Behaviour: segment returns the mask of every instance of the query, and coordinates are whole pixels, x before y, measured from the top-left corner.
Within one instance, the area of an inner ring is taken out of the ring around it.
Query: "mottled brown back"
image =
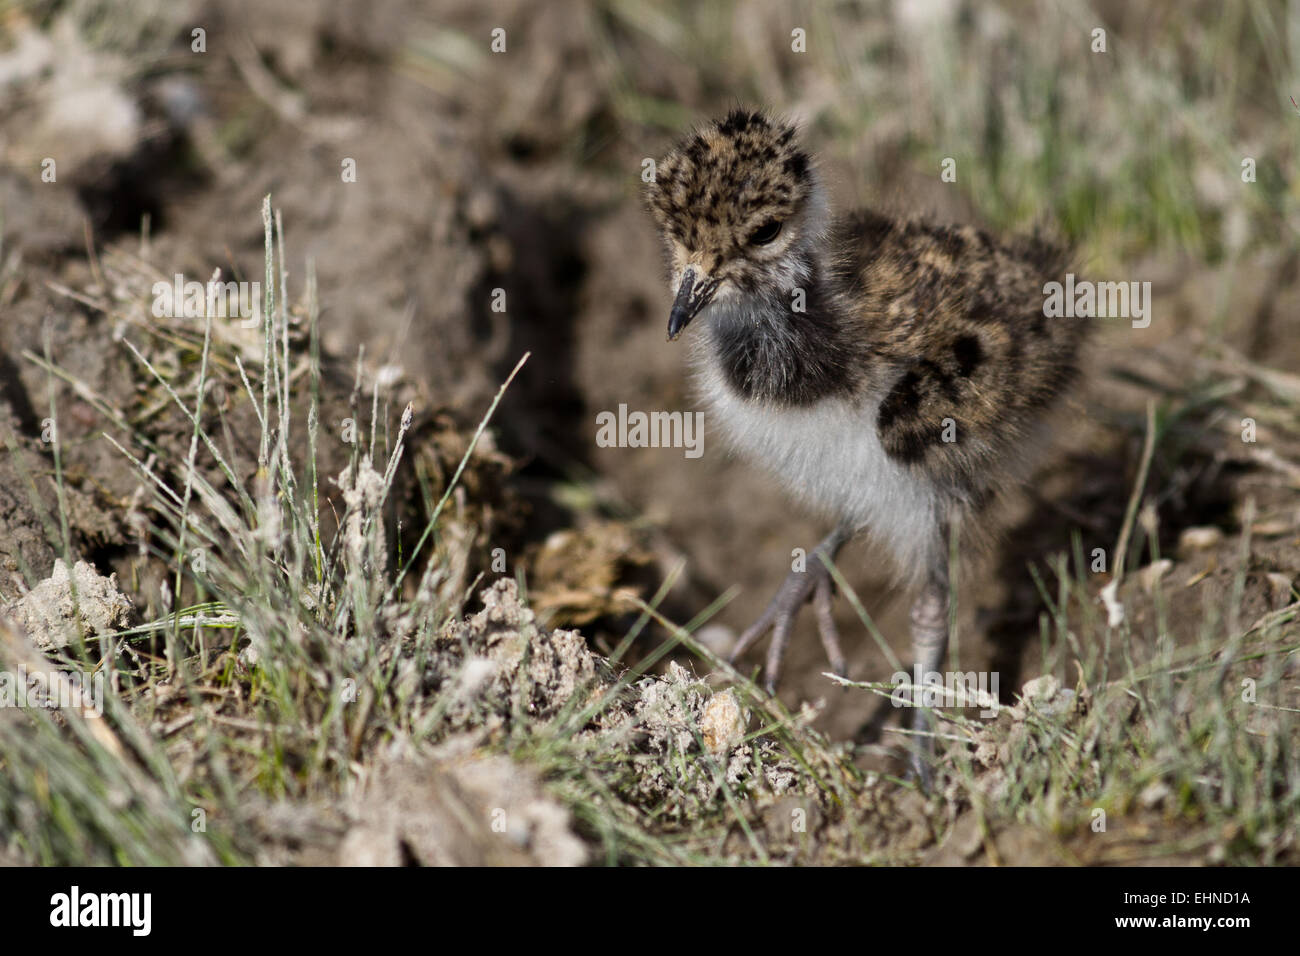
[[[852,316],[870,347],[872,364],[903,373],[881,403],[877,427],[886,450],[897,459],[919,467],[977,503],[988,495],[990,482],[1009,471],[1007,457],[1017,455],[1017,443],[1079,376],[1080,350],[1089,330],[1088,319],[1045,317],[1043,284],[1063,279],[1069,256],[1063,249],[1033,238],[999,242],[978,228],[934,225],[913,220],[897,220],[862,210],[837,223],[834,236],[835,272],[853,304]],[[956,441],[944,442],[946,419],[954,424]]]

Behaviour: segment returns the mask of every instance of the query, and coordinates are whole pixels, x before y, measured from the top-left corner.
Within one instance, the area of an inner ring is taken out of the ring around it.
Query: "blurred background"
[[[1137,469],[1150,399],[1169,426],[1153,462],[1151,536],[1174,557],[1187,528],[1236,528],[1245,487],[1280,531],[1262,543],[1245,598],[1262,609],[1288,599],[1297,564],[1292,433],[1298,392],[1296,155],[1300,126],[1300,3],[1186,2],[638,2],[135,0],[0,3],[0,413],[17,432],[38,429],[49,381],[22,353],[39,353],[52,314],[62,365],[126,403],[133,377],[112,344],[113,323],[100,314],[70,315],[51,289],[103,285],[96,257],[114,246],[146,259],[165,275],[260,277],[263,251],[262,197],[270,193],[283,217],[291,299],[301,296],[309,260],[319,280],[323,349],[350,369],[362,346],[364,375],[402,379],[424,405],[474,423],[524,351],[533,354],[493,420],[511,484],[503,515],[476,540],[476,562],[501,546],[548,621],[579,625],[598,648],[616,644],[630,616],[629,593],[648,597],[676,566],[685,568],[663,604],[671,619],[687,621],[730,588],[738,591],[703,636],[720,649],[759,612],[788,569],[791,548],[811,546],[825,531],[744,463],[729,460],[705,421],[705,456],[688,461],[678,449],[598,449],[595,414],[614,408],[692,410],[685,348],[663,341],[669,299],[659,247],[640,200],[642,164],[687,128],[738,103],[767,107],[799,121],[840,209],[861,204],[1019,233],[1041,227],[1076,244],[1081,272],[1102,280],[1151,282],[1155,300],[1148,330],[1113,322],[1099,340],[1092,377],[1058,434],[1060,452],[1009,505],[1005,541],[962,581],[958,635],[962,665],[999,668],[1009,690],[1038,648],[1043,599],[1031,568],[1114,544]],[[124,568],[132,474],[74,442],[94,421],[73,428],[70,456],[84,550]],[[893,594],[870,542],[856,542],[839,563],[890,641],[904,647],[906,599]],[[6,567],[48,568],[52,556],[14,478],[0,492]],[[789,701],[828,696],[820,648],[803,620],[782,694]],[[888,670],[845,601],[839,618],[854,678],[885,678]],[[833,695],[820,720],[835,735],[861,734],[867,704]],[[1193,622],[1229,583],[1213,574],[1172,613]],[[1246,397],[1259,407],[1260,444],[1245,447],[1238,435]],[[956,160],[957,182],[941,182],[941,163]],[[47,158],[57,161],[57,180],[41,180]]]

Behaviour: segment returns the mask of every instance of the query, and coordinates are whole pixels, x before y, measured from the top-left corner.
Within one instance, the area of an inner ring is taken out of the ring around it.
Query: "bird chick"
[[[843,675],[846,662],[833,621],[830,563],[849,538],[866,530],[891,554],[902,584],[916,591],[910,615],[912,649],[922,674],[939,671],[947,649],[950,540],[963,552],[979,542],[994,493],[1023,478],[1045,416],[1079,375],[1079,352],[1088,330],[1082,320],[1046,318],[1042,286],[1067,268],[1065,252],[1035,238],[999,242],[980,229],[893,218],[867,210],[832,216],[813,159],[801,148],[794,126],[756,111],[738,109],[690,134],[657,163],[647,203],[663,237],[674,298],[668,324],[670,341],[697,322],[693,360],[707,415],[734,448],[774,474],[791,494],[833,521],[833,531],[813,550],[806,570],[792,572],[762,615],[736,642],[733,660],[770,630],[765,678],[774,691],[797,612],[811,598],[820,635],[832,668]],[[928,780],[924,744],[914,751],[914,770]],[[914,727],[928,729],[927,713],[916,710]]]

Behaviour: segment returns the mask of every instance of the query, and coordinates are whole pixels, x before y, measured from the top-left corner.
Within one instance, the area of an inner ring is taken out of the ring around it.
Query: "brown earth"
[[[116,412],[155,443],[159,462],[184,462],[190,428],[123,345],[112,284],[133,269],[160,277],[262,276],[261,198],[269,193],[284,219],[292,298],[297,298],[310,261],[320,279],[324,423],[357,416],[381,367],[399,366],[401,379],[385,399],[394,410],[414,400],[419,416],[409,447],[424,447],[442,470],[453,466],[495,390],[524,352],[533,353],[495,417],[500,453],[483,454],[467,488],[481,534],[469,581],[503,547],[511,575],[523,569],[536,607],[555,625],[580,624],[594,648],[612,648],[634,613],[629,594],[647,597],[679,561],[686,570],[662,606],[669,618],[684,622],[731,586],[740,592],[717,620],[734,634],[755,617],[786,572],[792,547],[808,548],[824,531],[815,519],[796,513],[772,484],[705,436],[705,456],[688,461],[679,450],[596,448],[594,414],[605,409],[692,408],[684,348],[663,342],[668,299],[652,228],[634,198],[639,160],[661,148],[657,136],[620,122],[606,93],[628,65],[595,56],[583,37],[593,15],[577,4],[441,3],[437,25],[418,3],[281,5],[229,0],[187,6],[209,32],[206,56],[162,43],[148,70],[110,51],[82,49],[93,79],[53,82],[72,60],[54,58],[7,82],[17,93],[0,110],[0,129],[27,131],[0,141],[4,260],[0,260],[0,435],[25,453],[0,457],[0,597],[13,598],[49,576],[60,549],[53,455],[41,432],[55,402],[72,552],[118,578],[144,619],[162,613],[165,569],[139,546],[137,470],[99,434],[126,435],[103,410]],[[1141,458],[1144,406],[1207,367],[1199,337],[1213,274],[1155,262],[1157,314],[1171,317],[1143,333],[1109,329],[1093,355],[1093,376],[1054,436],[1058,452],[1009,503],[1002,544],[962,575],[958,637],[962,667],[999,670],[1006,692],[1042,671],[1038,625],[1045,606],[1026,568],[1067,550],[1078,531],[1083,554],[1114,547]],[[1265,466],[1213,410],[1188,410],[1182,456],[1153,462],[1148,496],[1157,504],[1169,629],[1190,644],[1208,612],[1251,621],[1290,601],[1300,562],[1296,475],[1284,465]],[[1300,372],[1300,347],[1283,334],[1300,304],[1294,264],[1262,255],[1230,321],[1228,339],[1281,372]],[[869,697],[833,689],[807,619],[791,653],[782,700],[825,699],[818,725],[834,740],[878,741],[884,712]],[[830,170],[838,195],[909,205],[965,222],[973,215],[954,193],[897,165],[894,181],[858,184],[851,169]],[[839,564],[895,650],[906,656],[905,597],[892,592],[869,541],[845,551]],[[445,27],[483,37],[499,22],[510,26],[511,51],[504,67],[479,48],[413,57]],[[836,610],[855,680],[886,680],[889,669],[844,600]],[[257,471],[252,410],[231,398],[223,435],[244,478]],[[711,107],[726,98],[665,70],[655,82],[663,96]],[[1246,498],[1256,504],[1243,594],[1231,607]],[[106,127],[110,111],[89,98],[96,89],[137,116],[126,137]],[[1157,613],[1135,570],[1123,593],[1134,621]],[[40,122],[41,96],[53,85],[71,102],[65,124]],[[1040,860],[1011,833],[996,837],[1002,859]],[[1203,548],[1177,547],[1184,530],[1211,526],[1223,535]],[[338,474],[346,460],[339,444],[325,444],[321,474]],[[58,183],[41,183],[34,157],[60,157]],[[1260,442],[1284,462],[1300,458],[1280,433]],[[151,356],[167,352],[128,321],[125,334]],[[8,14],[11,43],[33,28],[21,13]],[[1229,365],[1225,378],[1256,386],[1247,365]],[[400,498],[418,527],[412,474]],[[365,386],[354,395],[353,364],[362,345]],[[49,361],[90,389],[77,389],[43,367]],[[641,54],[613,35],[614,58]],[[341,181],[341,163],[356,160],[357,182]],[[507,312],[492,311],[493,290],[504,289]]]

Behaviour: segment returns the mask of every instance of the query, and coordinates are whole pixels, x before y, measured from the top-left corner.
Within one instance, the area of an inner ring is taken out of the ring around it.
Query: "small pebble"
[[[701,719],[701,731],[705,747],[712,753],[721,753],[729,750],[745,735],[746,717],[733,690],[727,689],[712,695],[705,706]]]
[[[1272,609],[1279,609],[1293,602],[1293,581],[1289,575],[1273,572],[1266,575]]]
[[[1173,562],[1168,559],[1161,559],[1140,570],[1137,577],[1141,586],[1148,594],[1153,593],[1157,584],[1173,567]]]
[[[1185,555],[1196,551],[1207,550],[1215,547],[1223,540],[1223,533],[1219,528],[1210,526],[1186,528],[1180,535],[1178,542],[1178,552]]]

